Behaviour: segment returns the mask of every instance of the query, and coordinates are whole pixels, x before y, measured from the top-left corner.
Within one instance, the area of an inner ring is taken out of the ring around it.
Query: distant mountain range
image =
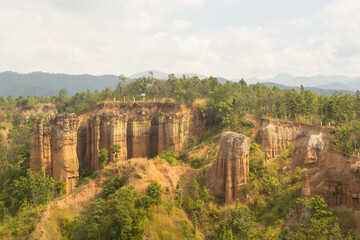
[[[14,97],[23,96],[52,96],[57,95],[61,88],[67,89],[69,95],[84,91],[88,89],[92,91],[98,90],[100,91],[107,87],[115,89],[118,82],[118,76],[114,75],[105,75],[97,76],[86,74],[80,75],[58,74],[39,72],[34,72],[26,74],[21,74],[14,72],[2,72],[0,75],[0,96],[6,97],[10,95]],[[310,77],[294,77],[288,74],[280,74],[272,78],[266,79],[249,78],[244,80],[249,84],[254,84],[258,82],[262,83],[269,87],[277,86],[282,89],[296,88],[298,91],[300,84],[318,94],[332,95],[335,90],[345,93],[353,93],[360,88],[360,77],[356,78],[352,78],[347,76],[327,76],[321,75]],[[145,76],[150,76],[150,71],[146,71],[134,74],[127,77],[127,82],[131,82],[134,79]],[[162,79],[167,79],[169,74],[164,72],[154,70],[150,70],[155,78]],[[190,73],[181,73],[174,75],[179,78],[184,75],[188,77],[198,76],[201,80],[208,77],[200,74]],[[218,76],[219,82],[224,83],[229,80]],[[240,81],[238,80],[230,80],[233,81]]]
[[[115,88],[118,81],[118,77],[114,75],[95,76],[86,74],[82,75],[54,74],[39,72],[35,72],[27,74],[21,74],[13,72],[2,72],[0,75],[0,96],[6,97],[10,95],[14,97],[23,96],[51,96],[58,95],[59,90],[63,88],[67,89],[69,95],[72,95],[78,92],[85,91],[89,89],[93,91],[97,89],[101,90],[106,87]]]
[[[114,75],[106,75],[96,76],[87,74],[79,75],[45,73],[43,72],[34,72],[26,74],[22,74],[8,71],[0,73],[0,96],[6,97],[11,96],[15,97],[22,96],[51,96],[58,95],[58,92],[63,88],[67,89],[69,95],[73,95],[79,92],[90,90],[93,91],[98,90],[100,91],[107,87],[115,89],[118,82],[118,76]],[[150,76],[149,70],[144,72],[138,73],[127,77],[127,81],[130,82],[134,79],[145,76]],[[155,78],[164,79],[168,79],[168,73],[152,70]],[[180,74],[175,74],[176,77],[181,77],[184,75],[190,77],[197,75],[201,79],[206,78],[206,76],[192,73],[182,73]]]
[[[129,79],[134,79],[142,77],[146,77],[150,76],[150,72],[154,73],[153,74],[153,77],[159,79],[163,80],[167,80],[168,78],[169,73],[167,73],[155,70],[148,70],[150,71],[146,71],[134,74],[129,76]],[[208,78],[205,76],[200,74],[190,73],[181,73],[179,74],[175,74],[174,73],[175,77],[180,78],[184,76],[184,75],[187,77],[191,77],[196,76],[200,79]]]
[[[353,91],[360,90],[360,77],[351,77],[339,75],[326,76],[324,75],[319,75],[307,77],[303,77],[301,76],[295,77],[285,73],[282,73],[272,78],[266,79],[250,78],[244,80],[249,84],[259,82],[263,83],[264,82],[269,82],[289,86],[299,87],[302,85],[308,87],[313,87],[321,89],[334,90],[340,90]]]
[[[339,90],[325,89],[313,87],[304,87],[305,90],[309,90],[319,95],[325,95],[330,96],[336,91],[342,92],[344,94],[348,94],[348,93],[352,94],[356,93],[353,91],[343,90]],[[288,86],[276,83],[268,82],[264,82],[260,83],[270,88],[272,88],[275,86],[279,88],[280,89],[291,89],[293,88],[299,92],[300,92],[300,87],[294,86]]]

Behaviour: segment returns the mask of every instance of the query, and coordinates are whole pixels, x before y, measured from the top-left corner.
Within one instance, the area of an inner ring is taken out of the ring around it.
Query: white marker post
[[[145,101],[145,97],[146,95],[147,94],[143,93],[140,95],[143,97],[143,101]]]

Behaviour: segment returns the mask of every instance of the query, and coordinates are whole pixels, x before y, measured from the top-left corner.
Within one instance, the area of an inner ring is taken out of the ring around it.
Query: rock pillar
[[[249,159],[250,139],[242,134],[233,132],[225,132],[221,135],[221,139],[220,148],[217,156],[216,163],[216,178],[219,183],[223,183],[223,187],[225,195],[225,204],[231,204],[234,200],[238,199],[243,202],[246,201],[246,197],[243,191],[243,185],[248,182],[249,166]]]
[[[32,171],[41,172],[39,171],[44,171],[43,154],[43,120],[44,119],[40,118],[34,120],[34,126],[30,135],[30,150],[31,148],[30,157],[30,167]]]
[[[69,114],[65,113],[57,116],[51,122],[51,151],[53,167],[53,176],[54,180],[58,181],[62,181],[67,184],[66,193],[70,192],[76,185],[76,181],[79,175],[79,163],[77,155],[76,147],[77,141],[77,131],[79,127],[79,121],[78,117],[74,114]]]
[[[143,115],[135,118],[128,122],[127,137],[127,151],[128,158],[138,158],[147,157],[151,150],[151,119],[150,119]]]

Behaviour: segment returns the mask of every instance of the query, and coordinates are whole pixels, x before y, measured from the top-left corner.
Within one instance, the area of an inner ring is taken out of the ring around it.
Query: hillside
[[[45,96],[43,97],[57,96],[61,88],[65,88],[70,96],[76,93],[89,90],[94,91],[96,90],[101,91],[108,87],[112,89],[116,88],[118,81],[118,76],[114,75],[106,75],[96,76],[87,74],[75,75],[56,73],[33,72],[26,74],[21,74],[13,72],[2,72],[0,75],[0,96],[4,97],[11,96],[15,97],[22,96]],[[268,79],[263,79],[251,78],[245,79],[248,84],[254,84],[258,82],[270,87],[275,85],[282,89],[288,89],[293,88],[298,89],[301,85],[317,94],[331,95],[336,91],[341,91],[344,93],[353,93],[356,89],[360,89],[360,80],[357,78],[352,78],[344,76],[325,76],[303,77],[296,77],[286,74],[279,74],[278,76]],[[150,76],[149,70],[131,75],[127,78],[127,84],[138,78]],[[153,70],[152,69],[153,77],[157,79],[167,80],[169,73]],[[174,74],[177,78],[198,76],[201,79],[208,78],[202,74],[189,73]],[[218,78],[219,82],[223,84],[227,81],[239,81],[237,80],[229,80],[220,76]]]
[[[12,96],[12,97],[42,96],[46,97],[57,96],[61,88],[65,88],[67,91],[69,96],[73,95],[79,92],[90,90],[93,92],[96,90],[101,91],[108,87],[112,89],[116,88],[118,81],[118,76],[112,75],[106,75],[96,76],[88,74],[75,75],[56,73],[33,72],[26,74],[22,74],[14,72],[2,72],[0,75],[0,96],[5,97]],[[130,82],[134,79],[146,76],[150,76],[148,71],[134,74],[127,78],[127,82]],[[154,71],[154,77],[160,79],[167,79],[169,74],[157,71]],[[176,74],[176,77],[181,77],[184,75],[190,77],[194,76],[197,74],[189,73],[180,74]],[[206,78],[204,75],[196,75],[201,79]]]
[[[335,92],[340,92],[344,94],[353,94],[354,96],[355,92],[354,91],[344,90],[337,90],[331,89],[331,86],[335,86],[333,85],[324,85],[324,88],[312,87],[304,87],[305,90],[309,90],[314,93],[320,95],[332,96]],[[275,86],[282,90],[285,89],[291,89],[293,88],[300,92],[300,87],[296,86],[292,86],[284,85],[276,83],[270,82],[264,82],[260,83],[270,88],[272,88]]]
[[[10,95],[14,97],[23,96],[54,96],[58,95],[59,89],[66,88],[69,95],[73,95],[78,92],[85,91],[88,89],[92,91],[97,90],[101,91],[103,89],[107,87],[114,89],[118,81],[117,76],[113,75],[94,76],[86,74],[82,75],[55,74],[39,72],[35,72],[27,74],[21,74],[13,72],[4,72],[0,74],[0,96],[6,97]]]
[[[287,86],[299,87],[302,85],[305,87],[311,88],[315,90],[320,89],[331,90],[344,91],[344,92],[360,90],[360,77],[351,77],[343,75],[331,75],[327,76],[323,75],[309,76],[292,76],[286,73],[282,73],[275,76],[271,78],[262,79],[258,78],[245,78],[246,82],[250,84],[254,84],[258,82],[263,83],[272,83]]]

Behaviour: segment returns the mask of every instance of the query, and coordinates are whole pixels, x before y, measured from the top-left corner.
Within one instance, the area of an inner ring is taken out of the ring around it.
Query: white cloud
[[[347,0],[335,1],[315,16],[298,18],[268,26],[254,27],[237,24],[221,29],[202,28],[190,19],[174,16],[177,12],[201,8],[208,3],[204,0],[161,0],[147,1],[105,0],[100,2],[96,0],[57,0],[53,1],[39,0],[30,1],[20,0],[1,0],[0,5],[0,71],[13,70],[21,72],[38,71],[76,73],[104,74],[109,73],[118,74],[122,73],[129,74],[150,69],[156,69],[169,72],[190,72],[234,78],[255,76],[260,77],[270,77],[281,72],[287,72],[293,75],[335,74],[360,75],[360,70],[357,65],[360,60],[360,14],[360,2]],[[314,22],[319,25],[323,24],[321,33],[311,29]]]
[[[172,22],[172,24],[171,29],[176,32],[186,30],[190,28],[191,28],[192,24],[191,22],[184,20],[179,20],[177,19]]]

